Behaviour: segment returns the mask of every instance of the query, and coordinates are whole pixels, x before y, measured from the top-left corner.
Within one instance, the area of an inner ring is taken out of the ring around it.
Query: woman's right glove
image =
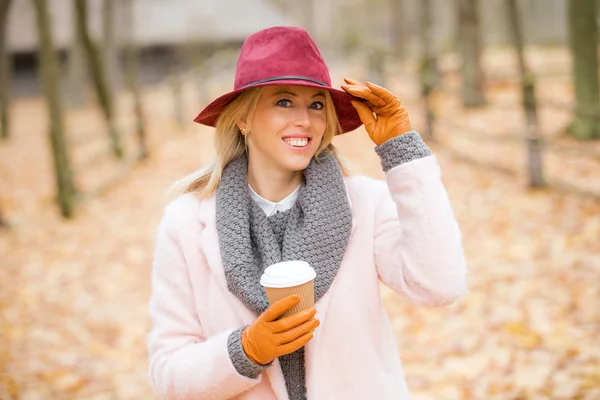
[[[247,356],[255,363],[261,365],[267,365],[276,358],[294,352],[310,341],[314,336],[312,332],[320,323],[319,319],[313,318],[317,310],[313,307],[278,320],[276,319],[301,302],[299,296],[291,295],[274,303],[251,324],[243,330],[241,337],[242,347]]]

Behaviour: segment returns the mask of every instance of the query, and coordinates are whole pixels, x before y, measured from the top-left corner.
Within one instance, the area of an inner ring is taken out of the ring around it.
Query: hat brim
[[[331,95],[342,131],[341,133],[346,133],[354,130],[363,125],[356,110],[351,103],[352,96],[345,92],[334,88],[322,86],[318,84],[307,81],[297,80],[281,80],[267,82],[235,90],[219,97],[213,101],[202,110],[194,120],[194,122],[213,127],[215,126],[218,118],[223,109],[241,93],[249,89],[258,87],[280,85],[288,85],[313,87],[327,90]]]

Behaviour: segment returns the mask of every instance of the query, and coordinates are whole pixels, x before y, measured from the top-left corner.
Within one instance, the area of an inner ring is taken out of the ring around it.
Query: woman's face
[[[294,86],[266,86],[260,96],[254,114],[249,124],[248,149],[252,163],[260,164],[266,167],[275,167],[281,170],[293,172],[305,169],[320,146],[326,127],[326,115],[325,108],[326,100],[324,90],[310,87]]]

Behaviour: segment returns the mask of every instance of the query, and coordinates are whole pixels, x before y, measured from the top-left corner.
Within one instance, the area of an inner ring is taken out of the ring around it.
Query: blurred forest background
[[[208,162],[214,153],[212,131],[191,121],[210,100],[231,89],[239,49],[246,35],[273,25],[305,26],[318,44],[331,70],[333,85],[339,87],[344,76],[372,81],[391,89],[407,106],[412,122],[435,152],[462,232],[468,265],[470,293],[454,305],[441,309],[418,309],[382,285],[382,291],[414,399],[600,399],[600,96],[598,56],[600,0],[0,0],[0,399],[153,399],[147,374],[148,305],[154,236],[172,182]],[[362,128],[334,140],[360,173],[384,178],[372,144]]]

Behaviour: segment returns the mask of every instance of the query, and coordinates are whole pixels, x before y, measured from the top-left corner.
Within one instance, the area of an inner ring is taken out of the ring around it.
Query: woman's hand
[[[371,139],[378,145],[379,145],[392,138],[408,132],[412,129],[407,111],[400,100],[395,97],[392,93],[382,87],[369,82],[365,84],[348,78],[344,78],[346,85],[341,85],[342,89],[351,95],[357,98],[352,100],[353,105],[357,111]]]
[[[242,331],[241,339],[244,352],[254,363],[262,365],[268,364],[276,358],[294,352],[310,341],[314,337],[312,332],[321,322],[317,319],[313,318],[317,310],[313,307],[290,316],[277,320],[285,312],[299,304],[300,300],[299,296],[293,295],[275,302],[250,325]]]

